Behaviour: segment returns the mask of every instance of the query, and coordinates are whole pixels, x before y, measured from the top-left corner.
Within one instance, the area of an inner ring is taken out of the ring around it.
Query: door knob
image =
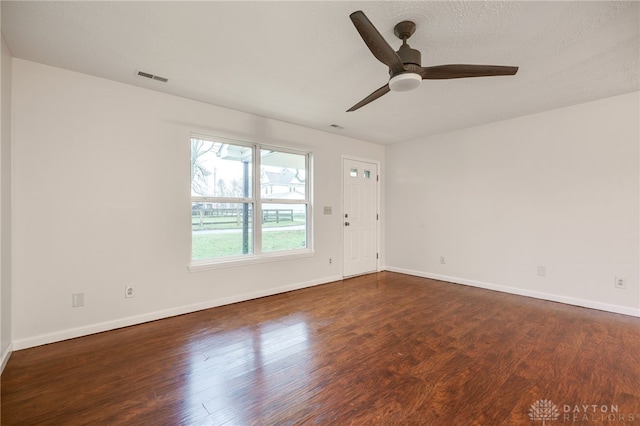
[[[349,222],[345,222],[345,226],[350,226],[350,223]]]

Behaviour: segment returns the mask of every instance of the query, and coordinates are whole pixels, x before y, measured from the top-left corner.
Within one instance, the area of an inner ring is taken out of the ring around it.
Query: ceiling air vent
[[[167,78],[151,74],[146,72],[140,71],[138,71],[137,74],[139,76],[155,80],[160,81],[165,83],[169,80]]]

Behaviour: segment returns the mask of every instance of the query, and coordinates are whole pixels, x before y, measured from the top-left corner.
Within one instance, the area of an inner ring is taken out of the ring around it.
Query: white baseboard
[[[11,343],[10,342],[6,349],[2,352],[0,360],[0,373],[1,375],[10,357],[13,350],[13,344]]]
[[[19,350],[102,332],[130,326],[175,316],[244,301],[314,286],[341,280],[342,276],[330,276],[322,279],[299,283],[218,299],[208,301],[195,304],[168,309],[120,319],[73,328],[13,341],[13,350]]]
[[[608,304],[595,301],[530,290],[513,287],[500,285],[461,278],[429,273],[401,268],[390,267],[386,267],[387,271],[400,273],[443,281],[507,293],[577,306],[631,316],[640,317],[640,310],[630,307]]]

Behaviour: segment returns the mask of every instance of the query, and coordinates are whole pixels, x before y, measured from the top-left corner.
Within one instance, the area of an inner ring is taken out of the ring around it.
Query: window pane
[[[247,198],[251,197],[252,165],[252,148],[248,147],[192,138],[191,143],[191,196]]]
[[[262,225],[263,229],[262,238],[262,252],[270,252],[302,249],[307,247],[306,228],[307,217],[306,208],[306,204],[264,204],[262,214]]]
[[[213,203],[211,208],[205,203],[192,202],[192,260],[198,260],[248,254],[253,253],[253,231],[252,214],[253,206],[249,203]]]
[[[350,177],[357,177],[358,175],[358,169],[356,168],[351,168],[350,171]]]
[[[364,173],[364,178],[366,179],[370,179],[371,175],[371,172],[369,170],[365,170]]]
[[[261,149],[261,156],[260,179],[262,197],[274,199],[306,200],[306,156],[304,155]]]

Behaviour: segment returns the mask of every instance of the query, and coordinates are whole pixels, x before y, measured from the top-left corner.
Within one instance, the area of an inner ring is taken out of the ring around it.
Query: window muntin
[[[250,145],[224,139],[191,137],[192,264],[206,264],[261,257],[265,255],[297,253],[310,250],[311,206],[309,195],[310,154],[257,145]]]

